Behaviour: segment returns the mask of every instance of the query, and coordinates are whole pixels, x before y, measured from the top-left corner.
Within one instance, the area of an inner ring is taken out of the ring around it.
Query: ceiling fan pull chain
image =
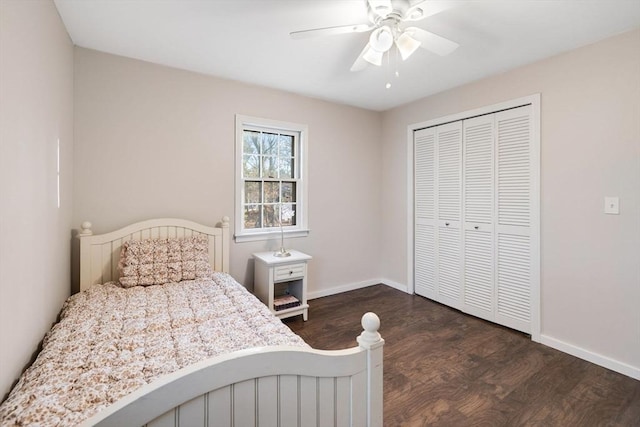
[[[390,55],[390,51],[389,49],[386,53],[387,65],[387,73],[388,77],[386,85],[385,84],[386,89],[390,89],[391,87],[391,72]]]
[[[399,50],[396,46],[395,53],[394,61],[395,71],[395,77],[398,78],[399,78],[399,74],[398,65],[400,61],[399,60]]]

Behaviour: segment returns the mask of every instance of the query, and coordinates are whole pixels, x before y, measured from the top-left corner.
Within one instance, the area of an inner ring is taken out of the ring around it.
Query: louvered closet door
[[[477,316],[531,334],[534,309],[537,317],[538,301],[532,293],[537,291],[539,261],[538,246],[538,191],[535,182],[539,165],[534,138],[532,106],[525,106],[420,130],[414,134],[415,186],[415,292],[419,294]]]
[[[494,169],[494,114],[468,119],[463,122],[464,142],[463,171],[463,211],[464,223],[463,252],[464,290],[462,310],[469,313],[491,321],[495,320],[494,307]]]
[[[452,123],[436,127],[436,219],[436,247],[437,275],[437,300],[455,308],[460,308],[462,303],[461,268],[461,177],[462,155],[462,121]]]
[[[437,299],[436,258],[435,248],[436,228],[435,198],[436,160],[435,156],[436,150],[436,128],[429,128],[416,131],[414,135],[414,191],[415,215],[414,258],[415,272],[414,276],[415,292],[420,295],[433,299]]]
[[[533,202],[532,196],[534,192],[533,184],[534,168],[533,159],[531,106],[527,106],[496,113],[496,203],[497,217],[495,242],[496,246],[496,322],[531,334],[532,290],[534,286],[533,264],[537,259],[532,239],[538,236],[532,236]]]

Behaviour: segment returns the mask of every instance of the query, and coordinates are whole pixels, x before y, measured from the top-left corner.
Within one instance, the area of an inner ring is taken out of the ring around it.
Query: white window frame
[[[245,129],[256,127],[269,130],[291,132],[298,135],[296,162],[299,168],[299,174],[296,187],[296,226],[285,226],[283,230],[286,237],[305,237],[309,234],[308,221],[308,170],[307,151],[308,125],[254,117],[236,114],[235,119],[236,134],[235,139],[235,231],[234,236],[236,242],[245,242],[272,239],[281,235],[281,228],[274,228],[269,230],[261,229],[256,230],[244,228],[244,213],[243,209],[244,193],[244,180],[242,176],[243,166],[243,134]]]

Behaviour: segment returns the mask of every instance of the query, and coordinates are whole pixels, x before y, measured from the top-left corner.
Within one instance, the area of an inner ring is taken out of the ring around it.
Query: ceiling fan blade
[[[351,33],[366,32],[376,27],[372,24],[355,24],[353,25],[337,26],[306,30],[296,31],[290,33],[291,38],[296,39],[301,39],[313,37]]]
[[[354,72],[364,70],[362,69],[366,68],[369,63],[369,62],[364,59],[365,54],[370,50],[370,45],[368,42],[357,58],[350,69],[350,71]]]
[[[442,56],[448,55],[458,48],[459,44],[443,37],[417,27],[409,27],[404,30],[413,38],[421,43],[420,47]]]

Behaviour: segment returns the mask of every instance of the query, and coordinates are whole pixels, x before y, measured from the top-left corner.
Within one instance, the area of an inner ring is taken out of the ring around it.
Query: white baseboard
[[[364,281],[346,284],[318,291],[308,292],[307,297],[310,300],[336,294],[367,287],[379,284],[383,284],[398,290],[408,293],[407,286],[387,279],[372,279]]]
[[[395,282],[389,279],[380,279],[380,283],[384,284],[395,289],[402,291],[406,293],[410,293],[406,284],[402,284],[397,282]]]
[[[579,358],[590,362],[614,371],[638,380],[640,380],[640,368],[632,366],[627,364],[573,345],[546,335],[542,334],[540,342],[545,345]]]
[[[327,296],[341,293],[349,291],[363,288],[382,283],[380,279],[372,279],[368,280],[359,282],[346,284],[330,288],[317,291],[308,292],[307,297],[310,300]]]

